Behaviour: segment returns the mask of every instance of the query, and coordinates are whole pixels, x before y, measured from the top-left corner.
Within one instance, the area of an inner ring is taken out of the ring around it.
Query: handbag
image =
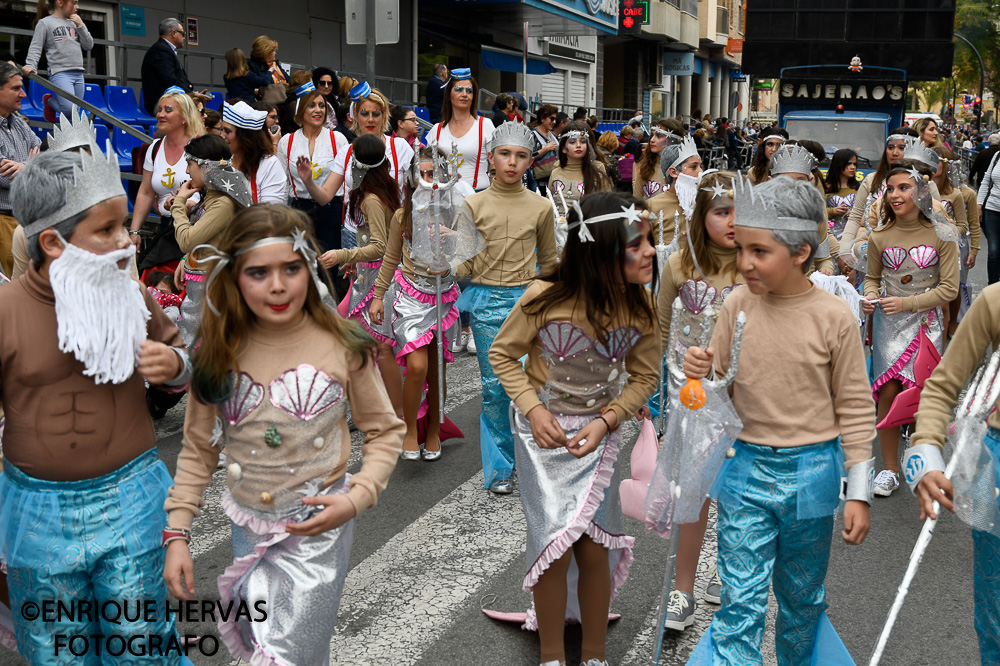
[[[160,226],[155,234],[145,242],[142,250],[137,258],[137,267],[140,272],[145,270],[181,259],[184,254],[176,240],[173,222],[172,218],[161,218]]]
[[[260,101],[269,103],[273,105],[278,106],[286,100],[288,88],[286,84],[280,83],[273,83],[261,88],[258,93]]]

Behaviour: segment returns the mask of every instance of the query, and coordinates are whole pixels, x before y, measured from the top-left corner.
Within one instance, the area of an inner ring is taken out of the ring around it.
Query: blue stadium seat
[[[414,107],[414,111],[418,118],[429,122],[430,115],[428,108],[418,106]]]
[[[48,135],[49,131],[43,128],[31,126],[30,128],[35,135],[42,141],[45,141],[47,135]],[[23,103],[23,107],[28,105],[24,104]]]
[[[113,116],[111,111],[106,104],[103,92],[99,84],[85,83],[84,100],[92,105],[102,112]],[[105,123],[105,120],[99,117],[94,118],[95,123]]]
[[[118,128],[114,128],[113,133],[113,137],[114,145],[122,171],[131,171],[132,167],[132,149],[137,146],[144,143],[139,139]],[[133,126],[137,130],[145,133],[145,128]]]
[[[110,141],[110,133],[107,125],[99,124],[95,124],[96,141],[98,146],[102,151],[106,151],[107,147],[107,142]]]
[[[107,106],[115,117],[128,124],[145,124],[151,122],[156,122],[154,118],[139,108],[134,91],[128,87],[107,85],[105,91]]]
[[[41,121],[45,121],[41,106],[42,95],[48,92],[43,86],[24,80],[27,87],[27,97],[22,102],[21,114],[30,120]]]
[[[221,115],[223,103],[225,98],[224,93],[215,91],[208,92],[212,98],[209,102],[206,103],[206,108],[218,111]]]

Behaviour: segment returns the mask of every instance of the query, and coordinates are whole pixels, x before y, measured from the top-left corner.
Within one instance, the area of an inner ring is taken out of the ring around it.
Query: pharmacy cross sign
[[[619,11],[620,25],[619,32],[625,34],[637,34],[641,32],[641,25],[649,25],[649,4],[648,0],[623,0],[619,6]]]

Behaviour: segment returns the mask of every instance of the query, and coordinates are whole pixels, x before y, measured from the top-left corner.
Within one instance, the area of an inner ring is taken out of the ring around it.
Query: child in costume
[[[556,262],[555,223],[552,204],[523,187],[522,176],[531,163],[531,153],[535,146],[531,130],[522,124],[504,122],[493,134],[490,145],[491,161],[497,172],[489,187],[466,198],[460,214],[469,216],[485,239],[486,248],[472,259],[456,267],[456,279],[460,281],[471,274],[472,286],[460,297],[459,308],[473,312],[472,329],[477,350],[483,393],[483,410],[480,436],[486,488],[496,493],[507,494],[513,491],[514,446],[509,417],[510,401],[492,368],[488,355],[497,332],[537,272],[536,267],[544,273],[550,270]]]
[[[591,155],[588,137],[588,129],[584,123],[576,122],[568,125],[559,137],[559,166],[554,169],[549,180],[549,188],[555,201],[560,205],[560,212],[563,217],[568,216],[568,206],[574,201],[579,201],[584,195],[599,191],[606,191],[611,189],[609,181]]]
[[[864,287],[865,302],[861,305],[866,313],[872,315],[872,394],[878,404],[878,421],[885,419],[895,398],[903,389],[916,386],[913,365],[919,346],[921,329],[940,354],[943,348],[944,333],[942,308],[957,295],[959,274],[957,231],[942,214],[933,209],[929,186],[932,171],[920,162],[905,157],[895,163],[890,171],[884,196],[885,224],[872,232],[868,240],[868,261]],[[879,438],[885,467],[876,478],[874,493],[888,497],[898,486],[898,442],[900,431],[897,427],[879,429]],[[931,152],[919,145],[919,150]]]
[[[183,184],[175,197],[171,210],[174,223],[175,237],[180,248],[186,255],[179,265],[175,274],[177,282],[186,288],[178,324],[187,345],[194,343],[202,313],[204,298],[203,289],[206,271],[198,266],[193,252],[198,245],[217,245],[238,211],[251,205],[251,190],[249,181],[242,172],[233,167],[228,145],[220,136],[209,134],[191,140],[185,148],[186,171],[190,179]],[[200,194],[200,200],[189,216],[187,202],[196,193]]]
[[[511,419],[522,502],[528,523],[527,562],[524,589],[533,593],[533,613],[529,612],[526,628],[538,628],[543,666],[558,666],[564,662],[563,629],[567,618],[581,620],[583,636],[582,659],[587,666],[606,665],[604,653],[609,604],[626,578],[632,561],[632,538],[625,536],[618,489],[617,464],[621,435],[618,426],[649,398],[655,388],[659,355],[659,332],[650,291],[644,286],[652,280],[655,256],[645,215],[633,207],[626,209],[619,194],[599,193],[586,196],[570,216],[570,234],[562,263],[529,286],[494,339],[489,359],[512,402]],[[568,581],[579,581],[578,590],[568,589]],[[528,355],[524,370],[519,359]]]
[[[960,322],[971,304],[971,298],[968,288],[968,271],[975,266],[977,257],[980,250],[981,230],[980,210],[976,200],[977,192],[963,182],[959,187],[966,209],[966,216],[968,223],[969,235],[965,242],[969,249],[967,258],[960,264],[960,296],[962,300],[958,313],[955,318],[956,322]],[[948,163],[950,167],[957,168],[956,163]]]
[[[662,118],[650,122],[648,142],[642,156],[634,166],[632,185],[632,195],[637,198],[648,199],[653,197],[669,188],[669,183],[664,177],[664,173],[660,166],[662,162],[662,152],[667,146],[680,143],[686,132],[682,124],[674,118]]]
[[[864,355],[855,317],[838,297],[813,285],[804,274],[819,243],[817,225],[825,220],[824,200],[812,183],[777,178],[755,186],[740,180],[735,189],[735,238],[738,266],[747,286],[735,289],[724,303],[709,348],[689,347],[685,357],[685,375],[703,379],[713,368],[718,375],[726,372],[737,313],[747,316],[738,368],[731,390],[732,401],[744,427],[718,475],[712,494],[718,499],[718,569],[722,582],[722,605],[687,663],[692,664],[760,664],[769,589],[772,585],[779,605],[775,630],[778,663],[803,664],[820,654],[836,663],[837,650],[847,653],[825,615],[826,603],[824,587],[836,511],[841,503],[842,475],[847,474],[843,539],[850,544],[862,543],[868,530],[871,495],[874,406],[869,395],[856,389],[866,381]]]
[[[67,663],[66,651],[57,654],[58,637],[93,634],[143,636],[162,645],[145,656],[126,654],[113,659],[118,664],[186,664],[172,618],[166,614],[167,591],[160,577],[165,557],[160,538],[165,523],[161,507],[171,480],[157,454],[154,428],[146,407],[144,381],[179,392],[184,390],[192,373],[179,331],[128,269],[135,253],[124,227],[128,212],[118,162],[109,142],[107,153],[46,152],[28,161],[11,188],[14,213],[24,228],[31,262],[25,275],[0,289],[0,308],[6,323],[0,330],[0,383],[6,416],[3,471],[0,477],[0,558],[7,569],[11,608],[20,608],[25,602],[100,605],[142,599],[156,603],[156,614],[113,623],[72,614],[49,622],[28,622],[14,612],[17,648],[32,665]],[[86,643],[87,655],[70,658],[73,663],[100,663],[106,645],[93,639]]]
[[[319,279],[316,248],[306,214],[284,206],[262,205],[242,210],[224,234],[214,255],[202,259],[212,265],[206,285],[206,304],[220,313],[202,321],[177,470],[167,501],[167,557],[163,575],[172,593],[179,599],[194,599],[193,564],[188,546],[192,521],[198,516],[222,446],[227,447],[228,475],[222,506],[231,520],[235,561],[218,579],[221,603],[267,600],[267,618],[253,623],[233,616],[219,621],[221,638],[234,657],[261,664],[328,664],[331,640],[348,565],[356,516],[375,504],[399,457],[404,426],[394,413],[374,363],[374,342],[357,323],[338,317],[327,286]],[[345,417],[349,403],[354,422],[365,432],[361,470],[352,475],[346,473],[351,441]]]
[[[689,219],[693,214],[694,201],[697,195],[698,179],[703,170],[702,162],[693,139],[689,136],[685,136],[682,142],[667,144],[660,153],[660,167],[665,185],[657,194],[647,199],[646,204],[650,214],[650,222],[654,243],[660,244],[660,218],[662,214],[662,232],[663,244],[670,245],[678,230],[676,226],[685,227],[685,223],[680,219],[682,215]]]
[[[369,307],[374,295],[375,283],[383,261],[390,220],[399,207],[399,191],[388,167],[383,144],[377,136],[361,135],[352,143],[351,168],[353,189],[349,191],[347,207],[357,233],[357,247],[329,250],[321,256],[320,263],[328,269],[340,264],[354,264],[355,276],[351,285],[346,315],[359,321],[379,343],[379,366],[387,391],[398,415],[402,415],[402,379],[392,349],[396,345],[390,322],[377,323],[370,318]]]
[[[724,301],[742,281],[736,266],[733,190],[736,174],[729,172],[713,172],[702,177],[694,214],[690,221],[690,228],[679,250],[670,256],[660,278],[657,307],[663,354],[674,353],[680,366],[687,347],[697,344],[702,332],[702,312],[710,305],[717,315]],[[706,502],[699,522],[684,524],[680,529],[675,570],[676,581],[667,607],[666,628],[681,631],[694,624],[694,594],[695,575],[708,516],[708,502]],[[713,571],[705,592],[705,601],[716,604],[720,603],[719,584]],[[672,305],[679,295],[683,304],[682,321],[672,321]],[[670,331],[675,326],[679,329],[677,348],[671,351],[666,349]],[[668,390],[672,395],[682,387],[671,385]]]
[[[967,381],[975,372],[987,351],[1000,348],[1000,283],[986,287],[972,304],[938,365],[923,387],[914,430],[904,457],[905,479],[920,502],[920,519],[937,518],[932,505],[937,500],[946,509],[955,512],[955,497],[953,485],[944,475],[945,466],[942,453],[958,397]],[[1000,663],[1000,607],[996,604],[1000,596],[1000,539],[995,528],[987,531],[983,525],[973,530],[975,626],[983,666]],[[1000,411],[994,409],[987,419],[988,430],[981,442],[990,454],[993,477],[984,481],[987,493],[992,496],[1000,481],[996,474],[997,462],[1000,457]]]
[[[813,183],[822,197],[826,194],[821,183],[814,182],[814,171],[817,165],[816,159],[809,150],[799,145],[791,144],[784,144],[777,149],[772,156],[769,165],[769,180],[779,176]],[[817,227],[819,238],[819,245],[814,255],[809,272],[819,271],[829,275],[833,275],[833,262],[831,256],[829,237],[829,224],[825,219],[822,224]]]
[[[401,457],[405,460],[437,460],[441,457],[438,382],[445,382],[445,377],[438,377],[436,335],[445,335],[444,354],[446,363],[454,360],[449,344],[458,334],[459,312],[455,304],[460,294],[452,276],[442,278],[442,302],[446,310],[442,318],[443,332],[437,332],[437,294],[434,276],[426,266],[415,263],[411,256],[411,246],[413,239],[413,194],[416,188],[415,178],[434,181],[434,148],[422,147],[414,161],[418,173],[412,175],[404,206],[395,212],[390,223],[385,255],[374,286],[368,315],[375,324],[383,324],[392,333],[395,343],[396,360],[406,371],[403,387],[403,414],[407,429]],[[427,399],[426,412],[427,419],[425,445],[419,443],[418,422],[425,382]],[[452,205],[460,205],[463,198],[457,198]],[[387,292],[391,297],[389,304],[384,303]]]

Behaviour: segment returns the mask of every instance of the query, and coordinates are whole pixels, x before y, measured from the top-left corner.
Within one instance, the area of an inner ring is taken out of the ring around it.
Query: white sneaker
[[[477,347],[475,343],[474,337],[471,333],[469,334],[462,334],[464,335],[468,335],[468,341],[466,347],[467,351],[472,354],[477,354]]]
[[[711,566],[708,577],[709,581],[706,587],[703,595],[703,599],[710,604],[717,605],[721,605],[721,582],[719,577],[716,563]]]
[[[876,477],[874,481],[874,494],[879,496],[888,497],[899,487],[899,483],[898,474],[889,470],[882,470]]]
[[[471,336],[468,332],[462,331],[456,336],[451,345],[450,350],[453,354],[457,354],[465,350],[466,347]]]

